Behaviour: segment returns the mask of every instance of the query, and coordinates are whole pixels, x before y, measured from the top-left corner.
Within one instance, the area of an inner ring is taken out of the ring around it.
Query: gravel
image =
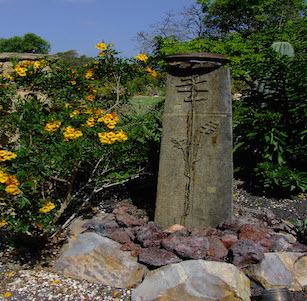
[[[129,301],[133,288],[129,289],[120,289],[100,284],[95,284],[84,281],[80,281],[65,277],[52,272],[51,268],[58,256],[60,249],[66,238],[65,233],[62,233],[39,254],[35,254],[25,251],[18,251],[3,242],[0,242],[0,300],[22,300],[26,301],[35,300],[43,301],[47,300],[68,301],[72,300],[76,301],[83,300],[106,300]],[[244,183],[239,180],[234,180],[234,204],[247,207],[272,210],[278,219],[287,220],[307,219],[307,207],[306,194],[291,198],[280,199],[274,198],[268,198],[264,196],[258,196],[247,192],[244,188]],[[258,300],[264,290],[256,283],[252,282],[252,300]],[[307,291],[291,293],[292,301],[302,301],[307,299]],[[108,210],[113,207],[108,201]],[[115,198],[114,205],[121,200]],[[103,211],[103,205],[98,207]]]

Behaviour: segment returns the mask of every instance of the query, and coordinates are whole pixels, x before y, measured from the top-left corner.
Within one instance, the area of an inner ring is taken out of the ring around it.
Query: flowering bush
[[[5,227],[9,230],[35,235],[51,233],[63,212],[70,206],[76,211],[89,200],[93,194],[110,185],[124,181],[137,174],[142,158],[136,151],[133,145],[128,146],[129,138],[117,113],[114,111],[121,101],[127,98],[130,92],[125,89],[125,82],[137,74],[149,72],[139,67],[146,62],[144,55],[139,54],[140,65],[117,57],[112,44],[99,43],[95,46],[101,51],[95,62],[78,71],[45,59],[36,62],[24,61],[13,61],[13,71],[9,74],[0,73],[0,108],[2,144],[0,151],[0,227]],[[101,81],[113,86],[113,92],[106,96],[98,93],[97,87]]]

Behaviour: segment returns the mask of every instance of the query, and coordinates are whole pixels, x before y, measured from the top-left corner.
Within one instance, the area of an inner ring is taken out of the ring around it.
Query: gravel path
[[[0,245],[0,300],[21,300],[28,301],[32,300],[43,301],[47,300],[68,301],[91,300],[121,300],[126,301],[130,300],[131,293],[133,289],[117,289],[112,287],[80,281],[64,277],[51,272],[51,266],[56,259],[59,253],[61,242],[65,241],[65,234],[62,234],[55,243],[48,246],[43,254],[26,264],[20,264],[17,259],[29,260],[29,254],[25,253],[16,253],[16,250],[4,244]],[[307,219],[307,205],[306,194],[289,199],[283,199],[267,198],[263,196],[257,196],[247,192],[243,187],[243,182],[236,180],[234,183],[234,204],[247,207],[272,210],[278,219],[288,220]],[[290,294],[293,301],[302,301],[307,299],[307,291],[303,291]],[[252,283],[252,296],[259,296],[262,294],[263,289],[255,283]],[[112,201],[107,204],[108,209],[112,207]],[[259,297],[254,297],[253,300],[259,300]],[[119,201],[115,197],[114,204]]]

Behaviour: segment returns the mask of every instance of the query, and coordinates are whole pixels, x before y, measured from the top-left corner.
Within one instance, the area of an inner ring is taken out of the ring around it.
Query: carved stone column
[[[232,206],[232,180],[233,176],[232,159],[232,115],[230,81],[230,69],[222,66],[229,61],[222,55],[203,53],[185,53],[172,55],[167,58],[169,65],[166,96],[163,123],[163,131],[161,147],[157,195],[155,214],[155,222],[165,228],[175,224],[180,224],[189,228],[208,226],[216,227],[219,223],[231,217],[233,213]]]

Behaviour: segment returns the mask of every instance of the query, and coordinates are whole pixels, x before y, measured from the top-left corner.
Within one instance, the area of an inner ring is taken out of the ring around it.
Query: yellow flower
[[[5,298],[6,296],[6,298],[11,296],[11,293],[10,292],[6,292],[4,296]]]
[[[86,98],[86,100],[91,101],[93,101],[95,97],[92,93],[90,96],[89,94]]]
[[[39,211],[46,213],[49,212],[55,208],[55,205],[52,203],[50,202],[46,204],[47,205],[39,209]]]
[[[2,227],[8,224],[3,218],[2,221],[0,223],[0,227]]]
[[[85,73],[85,77],[88,79],[94,79],[94,75],[92,70],[89,70]]]
[[[16,154],[15,154],[11,152],[6,152],[5,159],[8,160],[15,159],[16,158]]]
[[[36,69],[41,68],[42,67],[40,62],[38,61],[36,61],[33,66],[35,70]]]
[[[19,181],[17,179],[13,174],[12,176],[8,176],[10,177],[5,182],[6,185],[16,185],[16,186],[20,185]]]
[[[76,85],[76,81],[72,80],[74,81],[71,81],[72,86],[73,85]]]
[[[87,123],[86,121],[87,127],[94,127],[95,123],[95,119],[93,117],[89,117],[91,118],[88,118]]]
[[[139,55],[135,57],[135,58],[140,60],[144,62],[146,62],[148,58],[145,54],[137,54]]]
[[[107,47],[105,43],[99,43],[95,46],[98,50],[99,49],[103,51],[107,50]]]
[[[0,110],[4,109],[3,108],[2,104],[1,106],[0,104]]]
[[[64,141],[75,140],[81,136],[83,135],[81,131],[75,129],[69,126],[65,128],[63,128],[64,130],[64,134],[63,132],[64,137]]]
[[[74,110],[70,115],[71,118],[75,116],[75,115],[80,113],[79,110]]]
[[[54,121],[56,122],[51,122],[47,123],[45,127],[43,128],[46,130],[52,133],[57,130],[58,130],[59,126],[60,128],[61,122],[59,121]]]
[[[5,183],[8,179],[9,181],[9,175],[1,171],[0,172],[0,183]]]
[[[10,160],[16,158],[16,154],[13,153],[8,151],[1,150],[0,153],[0,162],[5,162],[3,161]]]
[[[11,184],[12,185],[8,185],[5,190],[6,192],[7,193],[11,195],[16,195],[20,193],[21,192],[19,188],[18,189],[17,185]]]

